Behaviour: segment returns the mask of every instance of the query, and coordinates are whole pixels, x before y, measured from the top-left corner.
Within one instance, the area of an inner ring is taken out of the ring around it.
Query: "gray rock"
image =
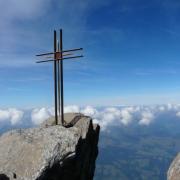
[[[84,117],[89,118],[91,118],[83,115],[84,114],[78,113],[65,113],[64,116],[65,125],[70,127],[75,125],[78,120]],[[54,117],[52,117],[48,119],[41,124],[41,127],[46,127],[50,126],[55,125],[55,121]],[[61,121],[61,117],[58,117],[58,124],[61,125],[62,125]]]
[[[167,179],[170,180],[180,180],[180,152],[173,161],[170,166],[167,174]]]
[[[14,180],[14,179],[23,180],[92,180],[93,178],[95,167],[95,161],[98,154],[98,147],[97,147],[99,135],[99,125],[93,125],[91,118],[84,116],[81,113],[81,117],[78,120],[73,122],[73,125],[71,124],[70,128],[66,128],[60,125],[53,126],[54,122],[54,118],[51,118],[44,123],[41,127],[37,128],[25,129],[21,129],[8,132],[4,134],[0,137],[0,180],[7,179]],[[78,114],[71,114],[66,114],[66,123],[69,124]]]

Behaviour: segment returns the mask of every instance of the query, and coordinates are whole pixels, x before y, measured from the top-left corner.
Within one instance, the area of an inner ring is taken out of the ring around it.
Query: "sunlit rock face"
[[[167,180],[180,180],[180,152],[176,157],[171,164],[167,174],[168,178],[167,176]]]
[[[54,118],[51,118],[44,123],[41,127],[35,128],[16,130],[10,131],[4,134],[0,138],[0,180],[4,180],[8,179],[12,180],[16,179],[21,180],[86,180],[92,180],[94,175],[95,166],[95,162],[98,154],[98,144],[99,132],[100,128],[99,125],[93,125],[91,118],[80,114],[65,114],[65,120],[67,125],[69,124],[68,129],[60,125],[54,125]]]

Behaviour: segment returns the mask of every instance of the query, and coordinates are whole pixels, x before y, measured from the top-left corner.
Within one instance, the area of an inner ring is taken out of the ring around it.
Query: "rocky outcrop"
[[[69,128],[66,128],[60,125],[54,125],[54,118],[48,119],[44,124],[37,128],[13,130],[4,134],[0,138],[0,180],[4,180],[8,179],[12,180],[16,179],[21,180],[92,180],[93,178],[95,167],[95,161],[98,154],[98,147],[99,129],[100,129],[98,125],[93,125],[91,118],[80,114],[66,114],[65,117],[66,124]]]
[[[180,152],[176,157],[171,164],[167,174],[167,180],[180,180]]]

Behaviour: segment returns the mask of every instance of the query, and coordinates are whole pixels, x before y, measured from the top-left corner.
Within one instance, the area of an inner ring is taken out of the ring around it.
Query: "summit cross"
[[[42,63],[49,62],[53,62],[54,66],[54,96],[55,114],[55,123],[57,126],[58,122],[58,110],[59,112],[59,117],[61,114],[61,122],[63,126],[65,126],[64,117],[64,87],[63,68],[63,61],[68,59],[72,59],[84,57],[81,55],[72,56],[74,52],[80,51],[84,49],[83,48],[79,48],[66,50],[63,50],[63,42],[62,29],[60,29],[60,39],[58,43],[57,38],[57,34],[55,29],[54,32],[54,52],[52,52],[35,55],[39,57],[40,56],[47,58],[46,60],[37,61],[36,63]]]

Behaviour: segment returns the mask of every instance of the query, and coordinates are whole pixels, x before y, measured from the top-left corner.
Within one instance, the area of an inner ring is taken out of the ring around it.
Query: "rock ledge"
[[[54,125],[54,118],[48,119],[42,126],[37,128],[23,129],[10,131],[4,134],[0,138],[0,180],[12,180],[16,179],[21,180],[87,180],[92,180],[94,175],[95,165],[95,161],[98,154],[98,144],[99,132],[100,128],[99,125],[93,125],[91,117],[83,116],[81,113],[80,117],[76,118],[77,114],[71,113],[65,115],[65,120],[68,125],[75,117],[76,121],[67,128],[60,125]]]

